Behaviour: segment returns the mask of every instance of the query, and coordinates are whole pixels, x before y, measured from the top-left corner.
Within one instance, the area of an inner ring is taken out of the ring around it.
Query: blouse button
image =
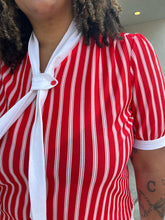
[[[56,85],[56,81],[54,80],[52,80],[51,83],[52,86]]]

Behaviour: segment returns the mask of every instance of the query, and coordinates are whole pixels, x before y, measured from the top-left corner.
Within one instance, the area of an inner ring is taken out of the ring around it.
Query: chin
[[[31,6],[31,8],[33,11],[33,12],[41,14],[48,13],[48,12],[53,10],[56,6],[57,8],[59,3],[59,0],[32,0],[33,2]]]
[[[31,22],[36,20],[38,22],[39,20],[48,19],[52,19],[52,17],[57,16],[58,16],[69,10],[68,8],[70,8],[72,3],[70,2],[73,0],[25,0],[15,0],[20,8],[27,16]]]

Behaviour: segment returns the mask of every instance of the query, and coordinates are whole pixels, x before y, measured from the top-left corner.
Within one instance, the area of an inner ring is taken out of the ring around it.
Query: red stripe
[[[126,40],[116,41],[110,40],[111,45],[100,49],[92,40],[89,48],[84,44],[82,39],[79,43],[54,71],[59,83],[56,87],[48,92],[43,111],[43,127],[47,180],[47,211],[49,220],[57,219],[61,220],[68,216],[68,220],[89,219],[95,219],[104,220],[108,219],[115,220],[130,219],[132,206],[132,199],[130,195],[128,177],[128,171],[126,167],[132,148],[133,140],[133,128],[137,139],[159,138],[165,135],[164,121],[165,109],[164,100],[165,85],[155,52],[148,41],[139,34],[134,35],[128,34],[123,36]],[[35,114],[35,101],[27,109],[21,118],[10,128],[8,133],[0,140],[0,190],[2,201],[1,212],[2,220],[18,218],[26,220],[30,218],[30,205],[28,191],[28,167],[30,136]],[[4,114],[6,107],[10,108],[30,90],[31,82],[31,68],[28,55],[13,75],[8,74],[9,68],[4,65],[0,80],[0,114]],[[73,113],[69,110],[73,106]],[[84,94],[84,103],[81,101]],[[140,58],[142,52],[144,59]],[[85,60],[89,53],[89,59]],[[77,66],[77,72],[74,71]]]

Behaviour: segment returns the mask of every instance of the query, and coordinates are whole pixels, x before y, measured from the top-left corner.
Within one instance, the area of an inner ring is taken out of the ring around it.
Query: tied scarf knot
[[[47,73],[42,73],[38,74],[34,74],[32,78],[32,83],[31,90],[45,90],[50,89],[54,87],[58,84],[58,81],[54,77]]]
[[[82,36],[78,32],[74,22],[72,22],[68,30],[64,36],[60,43],[54,52],[51,57],[44,73],[40,73],[39,47],[39,43],[33,31],[29,40],[28,49],[28,53],[31,65],[32,71],[32,82],[30,91],[22,98],[9,110],[0,118],[0,139],[9,129],[24,112],[29,105],[36,99],[35,117],[32,129],[30,140],[29,167],[29,174],[28,179],[30,199],[31,207],[31,211],[30,216],[32,220],[47,220],[46,193],[46,176],[45,157],[44,152],[43,133],[43,129],[42,112],[44,103],[48,94],[48,90],[56,86],[58,82],[54,76],[54,69],[59,66],[62,61],[69,53],[73,47],[77,44],[81,37]]]

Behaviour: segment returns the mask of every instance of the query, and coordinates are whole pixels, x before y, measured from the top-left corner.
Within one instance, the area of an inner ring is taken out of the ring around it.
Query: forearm
[[[164,219],[165,213],[165,158],[165,148],[162,149],[154,151],[143,151],[134,149],[131,158],[135,173],[136,181],[138,196],[140,210],[141,220],[160,220]]]
[[[165,177],[160,175],[159,173],[151,174],[152,173],[141,172],[135,171],[136,180],[138,196],[141,219],[142,220],[160,220],[164,219],[165,213]]]

